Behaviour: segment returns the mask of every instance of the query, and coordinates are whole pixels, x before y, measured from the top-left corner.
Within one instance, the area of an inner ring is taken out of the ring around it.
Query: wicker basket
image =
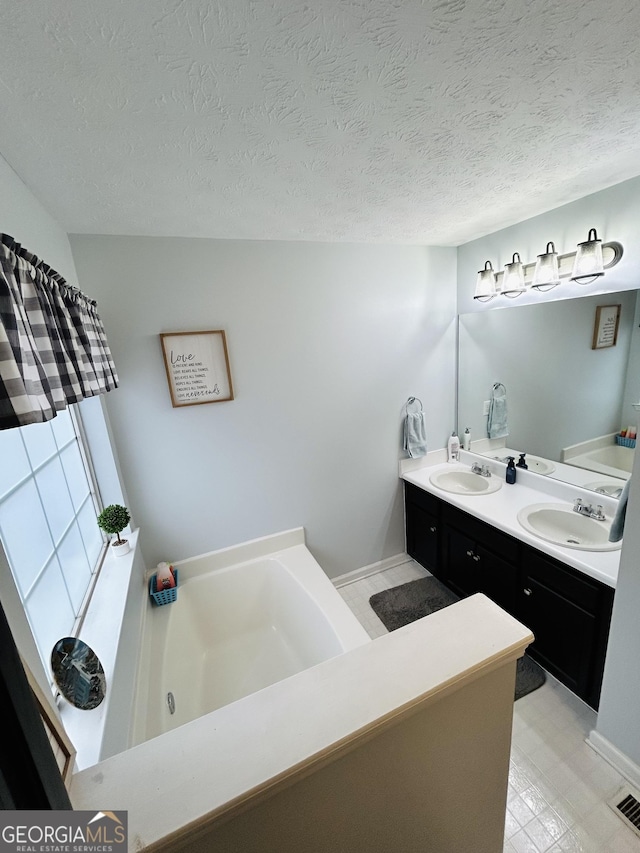
[[[155,591],[156,581],[156,572],[152,575],[149,581],[149,593],[156,605],[164,605],[176,601],[177,597],[178,583],[178,569],[174,567],[173,572],[175,579],[175,586],[169,589],[164,589],[159,592]]]

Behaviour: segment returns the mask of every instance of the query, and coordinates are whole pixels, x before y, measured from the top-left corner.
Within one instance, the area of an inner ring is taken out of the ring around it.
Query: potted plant
[[[117,504],[113,504],[104,508],[97,518],[98,526],[109,535],[116,535],[116,539],[111,544],[112,551],[117,556],[121,556],[127,553],[130,549],[128,540],[120,538],[120,533],[129,523],[131,517],[126,507]]]

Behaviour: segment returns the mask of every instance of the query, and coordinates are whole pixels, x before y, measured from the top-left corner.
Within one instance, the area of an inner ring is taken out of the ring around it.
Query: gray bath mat
[[[460,600],[458,596],[451,591],[435,577],[426,577],[374,594],[369,600],[372,608],[388,630],[392,631]],[[526,654],[517,661],[515,701],[541,686],[546,681],[546,675],[543,669]]]

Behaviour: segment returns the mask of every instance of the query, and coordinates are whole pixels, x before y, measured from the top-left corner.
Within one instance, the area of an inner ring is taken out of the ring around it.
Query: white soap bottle
[[[447,447],[447,461],[450,463],[457,462],[459,457],[460,445],[460,441],[454,430],[448,440]]]
[[[471,434],[468,426],[463,433],[463,441],[462,446],[465,451],[470,451]]]

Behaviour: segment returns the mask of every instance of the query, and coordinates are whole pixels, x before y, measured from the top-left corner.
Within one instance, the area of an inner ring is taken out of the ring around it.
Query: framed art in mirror
[[[620,321],[621,305],[616,303],[615,305],[598,306],[596,310],[592,345],[592,349],[600,349],[615,346],[617,342],[618,330]]]

